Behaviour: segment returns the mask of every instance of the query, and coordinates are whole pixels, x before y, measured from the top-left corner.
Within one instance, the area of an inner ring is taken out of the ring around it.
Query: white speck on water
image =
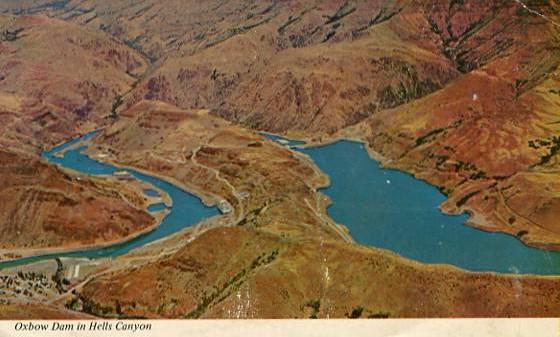
[[[386,180],[386,181],[387,184],[391,184],[391,181],[390,180]]]

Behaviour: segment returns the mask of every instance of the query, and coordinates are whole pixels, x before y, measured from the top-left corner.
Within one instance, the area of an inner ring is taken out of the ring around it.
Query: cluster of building
[[[16,274],[4,275],[0,275],[0,304],[8,304],[10,298],[26,297],[33,298],[40,296],[47,297],[56,294],[56,286],[54,282],[43,274],[32,272],[21,272],[21,271]]]

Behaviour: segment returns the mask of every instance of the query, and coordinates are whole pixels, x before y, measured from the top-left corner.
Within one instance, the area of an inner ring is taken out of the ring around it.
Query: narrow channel
[[[362,143],[343,141],[317,147],[299,148],[305,143],[267,134],[266,137],[294,150],[308,155],[331,180],[331,185],[321,190],[333,201],[327,211],[336,222],[346,225],[355,241],[364,245],[390,250],[404,257],[428,264],[448,264],[467,270],[515,274],[560,275],[560,253],[528,247],[512,236],[500,233],[488,233],[465,225],[468,215],[446,215],[439,210],[439,206],[446,198],[438,189],[401,171],[382,168],[379,163],[369,157]],[[82,250],[66,253],[58,253],[25,258],[0,263],[2,269],[58,257],[97,258],[118,256],[167,236],[219,213],[215,207],[207,207],[196,197],[163,180],[132,170],[126,169],[135,178],[148,183],[168,193],[173,202],[168,214],[159,227],[148,233],[126,242],[102,248]],[[65,151],[63,157],[56,154],[93,137],[93,132],[81,138],[73,140],[54,148],[43,156],[50,162],[85,174],[97,176],[111,175],[120,169],[108,164],[98,162],[84,155],[85,146],[79,146]],[[156,211],[166,208],[164,204],[156,204],[151,210]]]
[[[218,208],[205,206],[199,198],[175,186],[156,177],[150,176],[134,170],[126,169],[134,178],[148,183],[166,192],[172,200],[172,206],[168,208],[164,204],[156,204],[148,209],[152,212],[168,209],[168,213],[159,226],[152,231],[125,242],[101,248],[96,248],[81,250],[65,253],[56,253],[23,258],[10,261],[0,262],[0,270],[44,260],[59,257],[90,258],[115,257],[125,254],[134,249],[170,235],[210,217],[219,214]],[[87,146],[79,144],[95,136],[96,132],[91,132],[80,138],[75,139],[58,146],[43,154],[43,158],[49,162],[85,174],[95,176],[107,176],[123,170],[108,164],[99,162],[90,158],[83,153]],[[56,156],[60,151],[65,151],[62,156]],[[148,194],[153,193],[149,190]]]

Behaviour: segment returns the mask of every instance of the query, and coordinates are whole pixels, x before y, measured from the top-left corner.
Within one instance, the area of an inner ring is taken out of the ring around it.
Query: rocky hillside
[[[102,33],[54,19],[43,17],[24,17],[0,16],[0,31],[3,35],[0,39],[0,117],[3,132],[0,142],[4,145],[21,149],[21,144],[39,149],[46,148],[85,130],[90,130],[109,121],[111,108],[122,94],[131,89],[138,75],[144,71],[145,63],[142,58],[121,43]]]
[[[443,266],[428,267],[408,261],[387,252],[318,238],[304,241],[273,235],[259,228],[234,227],[212,230],[170,257],[147,265],[102,276],[87,284],[79,296],[87,313],[107,317],[194,318],[306,318],[471,317],[553,317],[560,310],[558,302],[550,299],[560,295],[556,279],[499,276],[485,273],[467,273]]]
[[[275,131],[318,131],[330,133],[364,119],[382,110],[407,103],[437,90],[464,74],[530,46],[535,36],[550,37],[552,24],[528,11],[515,1],[416,1],[412,0],[328,1],[187,1],[176,0],[161,2],[151,0],[132,3],[122,0],[54,1],[38,1],[8,2],[0,7],[11,13],[42,13],[108,32],[144,55],[154,64],[127,100],[128,107],[141,99],[158,99],[186,108],[206,108],[218,115],[253,128]],[[529,1],[530,8],[554,17],[558,7],[551,1]],[[518,91],[532,86],[541,79],[536,75],[525,83],[520,82]],[[555,41],[549,38],[549,52]],[[542,69],[550,69],[551,64],[543,64]]]
[[[104,30],[141,52],[154,62],[153,67],[125,102],[129,106],[142,99],[158,99],[186,108],[206,108],[216,114],[249,127],[274,131],[299,131],[304,130],[330,132],[355,123],[380,110],[423,96],[440,88],[460,74],[454,64],[441,52],[437,34],[431,33],[429,24],[418,10],[422,7],[409,1],[370,1],[366,2],[308,1],[266,2],[258,1],[216,1],[198,2],[170,1],[162,3],[154,1],[140,3],[95,1],[59,3],[48,5],[48,1],[40,4],[36,2],[23,9],[24,13],[46,12],[50,15]],[[423,40],[417,44],[417,34],[421,34]]]
[[[0,155],[0,247],[4,253],[8,250],[17,256],[24,249],[77,247],[122,239],[155,224],[152,217],[140,209],[143,203],[133,192],[119,192],[123,188],[113,184],[97,182],[84,178],[79,180],[38,160],[41,150],[81,133],[111,122],[111,109],[120,96],[130,89],[145,66],[144,59],[110,36],[59,20],[42,17],[24,17],[0,16]],[[125,200],[120,194],[131,196]]]
[[[198,1],[186,0],[5,0],[0,3],[0,139],[2,145],[0,186],[7,186],[2,194],[18,198],[1,200],[0,228],[7,234],[20,228],[63,245],[71,228],[76,240],[109,230],[121,234],[147,215],[124,206],[125,201],[97,181],[75,182],[72,177],[36,161],[41,149],[83,132],[107,125],[90,154],[156,173],[203,197],[207,203],[228,202],[234,211],[218,219],[226,222],[197,234],[181,233],[177,249],[164,256],[137,251],[142,261],[132,267],[126,256],[109,263],[113,269],[83,285],[67,303],[70,308],[105,317],[372,317],[558,316],[558,278],[471,273],[448,267],[414,263],[389,252],[355,245],[344,229],[326,215],[327,199],[317,191],[328,180],[308,159],[265,139],[253,130],[267,130],[318,143],[346,137],[365,141],[371,154],[388,166],[405,171],[436,186],[449,197],[442,210],[452,213],[470,212],[469,224],[490,231],[502,231],[540,248],[559,249],[560,82],[560,5],[554,0],[425,0]],[[78,212],[99,212],[98,231],[82,228],[67,210],[70,204]],[[22,215],[13,200],[22,202],[49,221],[37,223]],[[13,236],[3,244],[30,242]],[[118,223],[108,216],[119,213]]]
[[[306,157],[276,144],[255,133],[230,124],[203,111],[186,111],[161,102],[143,101],[121,113],[121,119],[96,139],[97,146],[91,153],[110,153],[109,160],[139,167],[171,177],[181,185],[228,200],[234,207],[232,226],[211,229],[194,238],[182,239],[189,242],[168,256],[141,265],[123,268],[96,278],[87,284],[67,303],[89,314],[106,317],[199,318],[265,318],[352,317],[357,318],[418,317],[549,316],[560,309],[557,303],[549,300],[559,291],[553,278],[536,278],[470,273],[445,266],[428,266],[409,261],[389,252],[352,244],[344,228],[332,222],[326,214],[327,199],[316,190],[326,184],[326,179]]]
[[[106,158],[117,163],[137,167],[172,178],[180,185],[205,197],[209,203],[225,200],[235,209],[235,224],[249,224],[266,213],[283,214],[286,220],[294,218],[292,214],[300,199],[305,205],[305,200],[313,205],[321,205],[321,199],[314,189],[327,183],[326,177],[307,159],[300,156],[254,132],[241,128],[210,114],[205,110],[184,110],[159,101],[143,101],[122,113],[120,120],[105,130],[95,141],[97,147],[91,152],[108,154]],[[288,231],[296,233],[307,225],[295,220]],[[269,229],[284,226],[276,220],[265,223]],[[304,205],[305,218],[313,217],[313,210]]]
[[[444,209],[451,212],[468,211],[474,215],[468,223],[489,231],[503,231],[518,237],[528,244],[550,249],[558,249],[560,245],[560,229],[554,215],[560,211],[560,200],[558,196],[558,155],[560,128],[560,97],[557,92],[560,86],[559,27],[516,6],[509,6],[487,19],[466,16],[463,20],[477,23],[470,33],[459,25],[459,7],[448,8],[442,8],[432,21],[450,57],[464,74],[439,91],[415,101],[379,113],[368,118],[348,133],[367,140],[371,149],[385,156],[387,165],[405,170],[440,187],[451,199],[444,204]],[[553,19],[559,6],[540,1],[540,6],[533,7]]]
[[[155,221],[151,216],[142,210],[143,200],[130,191],[126,191],[116,183],[89,179],[82,177],[77,178],[54,167],[45,164],[34,158],[2,151],[0,153],[0,168],[2,183],[0,187],[0,253],[12,252],[17,256],[24,249],[51,248],[58,249],[104,243],[126,238],[153,225]]]

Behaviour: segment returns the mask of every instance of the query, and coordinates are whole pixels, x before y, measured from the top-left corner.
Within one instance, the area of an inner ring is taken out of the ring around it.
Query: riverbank
[[[333,138],[322,142],[295,146],[290,147],[295,151],[305,153],[330,177],[331,185],[319,189],[333,200],[327,211],[330,217],[347,227],[351,235],[358,243],[391,250],[405,257],[427,264],[449,264],[473,272],[489,272],[534,275],[560,275],[560,254],[550,253],[527,246],[513,237],[504,234],[481,231],[469,225],[468,218],[474,218],[472,214],[466,215],[464,211],[456,215],[447,215],[443,207],[448,201],[447,197],[427,182],[412,175],[374,161],[363,143]],[[501,256],[500,251],[508,251],[508,257]]]
[[[173,231],[181,223],[188,222],[187,218],[196,218],[198,213],[212,215],[211,208],[204,206],[197,212],[185,213],[197,209],[196,204],[201,201],[195,197],[189,198],[187,193],[183,192],[170,183],[131,169],[135,179],[128,179],[124,182],[119,181],[118,177],[112,176],[119,170],[93,160],[81,152],[85,149],[84,141],[88,141],[95,133],[90,133],[79,139],[74,139],[53,149],[45,154],[44,158],[51,159],[53,163],[63,167],[67,170],[72,170],[72,174],[79,180],[79,174],[85,174],[97,176],[93,179],[115,179],[118,184],[126,183],[128,188],[135,194],[140,195],[145,211],[149,212],[154,220],[153,225],[120,239],[88,245],[80,245],[52,248],[40,248],[21,250],[11,250],[6,253],[11,253],[9,260],[0,262],[0,266],[11,266],[23,263],[28,263],[60,255],[67,255],[91,257],[116,254],[121,251],[125,253],[130,249],[134,248],[134,244],[147,243],[151,240],[156,240],[169,231]],[[187,216],[177,223],[177,219],[167,228],[162,228],[168,221],[170,216],[178,212]],[[191,203],[186,208],[184,204],[177,209],[171,193],[177,198],[181,198],[182,202]],[[158,191],[159,197],[154,197],[147,196],[142,193],[147,188]],[[166,208],[158,212],[150,212],[150,207],[161,203],[165,204]],[[56,157],[57,151],[65,151],[65,155],[61,157]],[[133,203],[137,208],[139,200]]]
[[[327,153],[323,159],[332,159],[340,169],[360,169],[362,163],[374,164],[360,144],[345,141],[321,147],[288,151],[283,145],[266,141],[250,132],[227,129],[221,133],[207,135],[205,139],[185,149],[184,144],[200,137],[185,127],[185,135],[171,132],[168,140],[149,134],[157,141],[144,148],[118,148],[119,140],[127,145],[127,138],[108,141],[128,163],[140,157],[139,166],[156,169],[188,182],[202,176],[206,181],[198,181],[201,187],[223,192],[229,191],[228,186],[222,186],[212,173],[217,171],[237,191],[245,192],[243,201],[247,211],[241,222],[234,226],[235,214],[214,217],[192,226],[147,242],[141,242],[132,249],[94,259],[62,258],[71,282],[67,292],[48,300],[61,307],[66,304],[83,302],[107,309],[93,314],[110,317],[133,315],[156,318],[199,317],[206,318],[225,318],[243,302],[258,310],[258,317],[310,317],[304,303],[320,301],[319,317],[342,317],[357,307],[362,307],[366,315],[389,315],[393,317],[476,315],[550,314],[556,307],[549,300],[551,287],[558,282],[557,276],[532,276],[524,274],[470,271],[447,264],[422,262],[408,257],[397,250],[348,242],[331,224],[341,220],[332,213],[341,204],[337,198],[329,197],[329,191],[340,186],[349,187],[344,195],[355,196],[354,183],[367,182],[368,167],[347,183],[329,172],[309,151],[337,150],[333,154]],[[186,159],[197,152],[196,160],[213,170],[203,175],[198,171],[181,170],[187,165],[174,160],[182,153]],[[351,206],[341,205],[357,216],[362,209],[388,210],[384,198],[373,206],[352,200]],[[401,193],[399,206],[403,206],[410,195],[391,177],[383,177],[380,187],[392,187]],[[513,312],[506,307],[520,294],[517,285],[532,295],[523,295],[524,304],[519,304]],[[486,300],[470,307],[460,306],[464,294]],[[383,217],[369,217],[368,230],[372,235],[383,236],[373,225]],[[5,271],[12,273],[38,267],[34,264]],[[41,271],[48,272],[54,266],[44,263]],[[157,160],[145,155],[149,150],[157,156]],[[476,241],[460,235],[455,235],[467,242]],[[337,149],[338,143],[347,144],[348,148]],[[421,195],[441,196],[432,192]],[[421,207],[432,212],[434,207]],[[353,238],[360,237],[352,229]],[[136,129],[132,136],[142,134]],[[425,228],[424,235],[432,234]],[[270,287],[271,281],[279,287]]]
[[[193,185],[188,185],[172,177],[166,176],[153,171],[149,171],[145,169],[128,165],[123,165],[110,156],[109,155],[100,157],[100,153],[95,149],[88,148],[84,153],[93,159],[102,163],[109,164],[120,169],[127,170],[133,170],[143,174],[155,177],[179,188],[185,192],[193,195],[199,198],[206,207],[215,207],[222,198],[219,196],[203,190]]]
[[[450,196],[445,185],[434,183],[434,176],[424,175],[408,169],[391,159],[374,150],[366,140],[367,132],[362,124],[354,126],[340,130],[331,136],[324,136],[319,139],[300,135],[296,140],[306,144],[293,147],[303,149],[327,146],[337,142],[347,140],[363,144],[369,156],[379,163],[381,167],[402,172],[439,189],[448,198],[439,205],[440,211],[447,215],[456,215],[467,214],[468,218],[464,223],[472,228],[489,233],[501,233],[510,235],[523,243],[526,247],[550,251],[560,251],[560,239],[551,238],[551,234],[556,235],[531,221],[522,219],[525,218],[510,209],[497,211],[490,220],[488,216],[488,211],[473,207],[460,201],[463,197],[468,200],[471,192]],[[502,225],[511,222],[512,214],[519,222],[524,221],[530,230],[519,229],[518,225],[514,227]],[[284,137],[279,134],[267,133],[279,137]],[[509,208],[504,204],[502,208]],[[462,204],[459,208],[456,204]]]
[[[60,247],[31,248],[15,249],[0,249],[0,269],[2,268],[2,263],[13,262],[21,259],[32,258],[39,258],[46,255],[49,256],[79,251],[85,251],[104,248],[125,243],[153,231],[159,227],[169,212],[167,208],[156,212],[150,212],[150,207],[157,204],[162,203],[168,208],[173,207],[173,202],[168,193],[163,190],[145,182],[135,179],[130,179],[123,181],[113,175],[101,175],[99,176],[87,176],[94,181],[113,182],[115,191],[120,194],[121,198],[125,201],[132,207],[150,214],[153,219],[153,224],[140,230],[118,239],[110,240],[105,240],[89,244],[81,244],[77,243]],[[66,152],[74,150],[79,151],[78,147],[83,147],[85,142],[100,130],[95,130],[83,136],[58,145],[52,148],[44,158],[49,158],[49,156],[53,156],[59,159],[63,159]],[[84,176],[83,172],[64,166],[59,163],[55,163],[58,169],[70,175],[79,180]],[[158,196],[149,196],[142,193],[146,189],[151,189],[158,192]],[[126,195],[132,193],[136,195],[136,202],[131,201]],[[122,193],[125,188],[127,193]],[[63,148],[58,151],[55,150],[58,148]],[[138,206],[140,202],[143,206]],[[144,199],[144,201],[138,201]]]
[[[51,248],[21,249],[6,249],[0,250],[0,256],[13,255],[13,256],[6,259],[0,259],[0,270],[7,268],[2,266],[3,263],[13,262],[17,262],[18,260],[30,258],[40,258],[44,256],[46,258],[52,258],[49,256],[62,255],[67,253],[107,248],[113,246],[122,244],[135,239],[153,231],[159,227],[169,211],[165,210],[157,213],[151,213],[155,220],[153,225],[142,230],[134,233],[121,239],[85,245],[77,245],[61,247]]]

